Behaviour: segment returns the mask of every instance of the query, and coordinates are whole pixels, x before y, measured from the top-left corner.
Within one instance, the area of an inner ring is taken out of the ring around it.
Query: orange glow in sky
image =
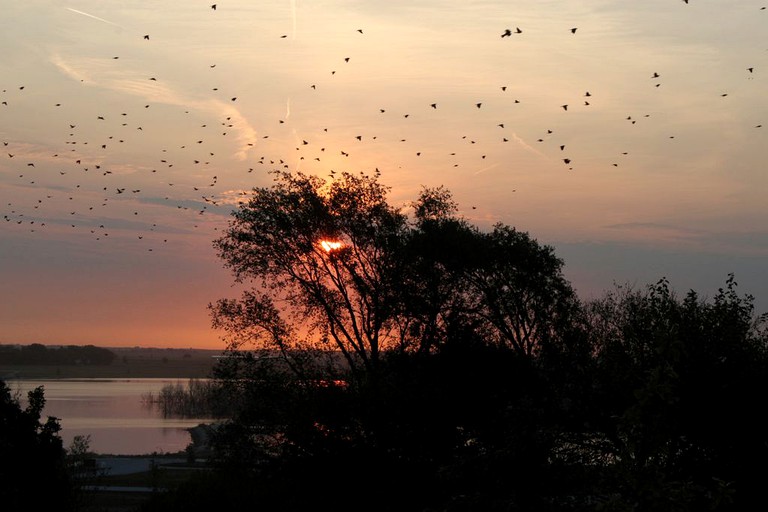
[[[642,286],[666,276],[675,289],[713,295],[732,271],[743,292],[755,295],[758,312],[768,311],[768,204],[764,198],[768,185],[768,53],[764,44],[768,14],[763,1],[598,0],[517,2],[494,0],[227,1],[212,9],[204,2],[80,0],[71,8],[53,0],[5,2],[0,28],[0,343],[94,344],[103,346],[224,347],[219,333],[211,329],[206,304],[238,295],[211,244],[226,228],[231,212],[252,188],[272,185],[271,170],[299,171],[329,179],[341,172],[380,172],[380,181],[392,189],[388,200],[405,211],[424,186],[450,189],[464,219],[485,230],[498,221],[528,232],[564,260],[566,275],[583,298],[598,296],[618,282]],[[329,240],[319,243],[326,252],[340,248]]]
[[[320,243],[321,247],[327,252],[330,252],[341,248],[343,244],[341,242],[337,241],[322,240]]]

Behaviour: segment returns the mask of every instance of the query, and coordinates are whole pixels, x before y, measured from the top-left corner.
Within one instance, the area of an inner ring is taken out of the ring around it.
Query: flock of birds
[[[149,125],[159,119],[152,114],[154,103],[126,104],[123,111],[106,110],[92,119],[83,119],[81,113],[69,112],[72,117],[63,127],[64,133],[58,149],[43,155],[24,140],[17,138],[3,119],[9,119],[18,104],[28,104],[25,94],[35,94],[36,84],[5,85],[0,96],[0,127],[5,138],[2,143],[4,161],[0,166],[4,180],[31,192],[34,197],[30,203],[29,194],[17,197],[2,195],[6,200],[1,206],[2,223],[34,233],[43,233],[52,227],[69,229],[97,240],[105,240],[117,230],[122,235],[132,230],[134,240],[153,240],[145,247],[148,252],[167,242],[173,230],[163,224],[163,215],[157,213],[156,207],[174,207],[186,214],[192,228],[198,228],[207,214],[214,213],[213,230],[219,230],[233,206],[246,200],[248,192],[232,183],[221,185],[219,178],[223,165],[215,148],[221,147],[221,139],[240,129],[241,120],[226,116],[182,132],[198,134],[176,147],[162,147],[156,161],[142,167],[141,183],[165,187],[168,193],[162,197],[146,197],[143,186],[133,182],[138,175],[121,173],[122,158],[130,158],[130,145],[153,146],[163,134]],[[312,165],[334,176],[338,171],[324,167],[326,161],[348,158],[354,150],[351,145],[380,139],[377,135],[356,134],[347,147],[337,147],[338,141],[325,137],[330,127],[324,127],[322,132],[297,138],[295,153],[276,156],[267,154],[245,161],[241,178],[247,180],[250,173]],[[556,127],[542,127],[537,143],[555,142],[551,147],[567,170],[574,170],[574,162],[567,144],[556,140]],[[437,100],[423,105],[424,112],[400,112],[393,115],[387,105],[375,106],[378,115],[400,117],[402,122],[442,107]],[[580,91],[578,105],[572,101],[552,106],[566,113],[590,107],[595,98],[589,91]],[[506,134],[507,122],[496,119],[497,142],[508,144],[513,137]],[[250,151],[264,145],[272,134],[263,133],[244,143]],[[500,39],[525,37],[525,30],[515,27],[501,30]],[[661,77],[659,72],[648,72],[649,87],[661,87]],[[467,109],[484,110],[484,100],[467,102]],[[355,66],[351,56],[339,56],[339,66]],[[471,135],[461,135],[461,142],[470,146],[479,143]],[[386,142],[409,143],[405,128],[400,138]],[[225,96],[227,102],[236,103],[240,95],[236,92]],[[65,101],[50,102],[52,108],[66,110]],[[634,124],[644,116],[627,115],[624,121]],[[745,78],[750,78],[757,70],[752,66],[744,69]],[[288,115],[276,120],[277,126],[290,124]],[[146,76],[147,81],[162,82],[162,75]],[[497,93],[512,94],[507,85],[500,85]],[[425,150],[413,147],[412,155],[420,158]],[[360,37],[366,36],[363,28],[349,28]],[[140,37],[148,44],[153,44],[152,33]],[[564,31],[577,38],[578,26]],[[479,149],[476,156],[480,162],[488,155]],[[317,92],[319,83],[310,83],[305,86]],[[514,105],[524,101],[513,97],[506,101]],[[223,94],[218,86],[210,88],[213,94]],[[336,76],[338,69],[329,69],[330,76]],[[616,156],[626,156],[628,151],[617,151]],[[458,151],[450,151],[448,156],[456,158]],[[212,4],[209,9],[217,12],[218,4]],[[60,211],[65,208],[68,214],[62,218]],[[609,165],[619,167],[618,158]],[[462,164],[457,160],[452,165],[457,168]],[[217,143],[209,143],[211,138],[219,139]],[[212,70],[217,64],[207,64]]]

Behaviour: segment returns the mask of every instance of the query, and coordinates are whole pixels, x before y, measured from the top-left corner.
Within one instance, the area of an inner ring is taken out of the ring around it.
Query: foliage
[[[223,475],[242,488],[227,495],[233,506],[259,500],[265,510],[351,509],[386,510],[513,510],[575,511],[740,510],[758,499],[767,472],[753,469],[768,457],[764,434],[768,425],[760,413],[768,377],[766,318],[754,316],[752,296],[739,297],[733,275],[712,300],[704,300],[692,291],[679,300],[665,279],[641,291],[621,287],[586,305],[580,301],[562,273],[563,261],[526,233],[500,223],[485,232],[461,218],[448,190],[423,189],[410,216],[391,206],[377,176],[343,174],[331,183],[301,174],[279,173],[274,186],[255,190],[215,247],[238,281],[252,285],[239,300],[224,299],[211,306],[214,326],[225,331],[229,351],[216,367],[216,379],[234,407],[234,414],[214,432],[215,462],[220,471],[195,489],[202,494]]]
[[[277,174],[274,186],[254,190],[251,199],[236,212],[230,228],[215,244],[220,256],[239,281],[252,280],[263,291],[247,290],[241,300],[223,299],[211,307],[215,327],[225,330],[230,349],[249,347],[279,349],[288,362],[297,349],[330,349],[343,354],[354,378],[374,374],[385,351],[428,352],[439,349],[454,331],[469,330],[483,335],[484,341],[508,346],[527,356],[555,339],[579,301],[562,275],[562,263],[549,247],[540,245],[526,234],[499,223],[491,233],[484,233],[457,216],[455,204],[445,189],[425,189],[414,204],[414,220],[387,203],[387,189],[373,176],[344,174],[329,184],[319,178],[286,172]]]
[[[692,290],[680,301],[663,278],[644,292],[622,289],[592,304],[592,311],[597,364],[595,408],[600,429],[610,441],[610,453],[616,462],[615,468],[622,481],[617,484],[622,496],[631,497],[645,508],[655,510],[683,510],[717,502],[722,507],[731,502],[738,510],[758,497],[766,473],[757,469],[768,456],[768,448],[763,441],[768,424],[758,405],[764,401],[768,378],[767,339],[763,327],[766,317],[754,317],[752,296],[738,296],[734,277],[730,274],[725,289],[720,289],[712,301],[704,301]]]
[[[398,260],[394,249],[406,227],[405,216],[386,203],[386,189],[373,178],[346,174],[339,180],[328,184],[316,177],[280,173],[273,187],[254,190],[253,197],[238,211],[226,235],[215,242],[219,254],[238,280],[251,279],[258,281],[264,293],[247,292],[242,301],[222,300],[212,308],[215,326],[227,330],[231,349],[247,343],[280,350],[288,360],[294,348],[333,348],[344,355],[352,371],[371,370],[377,365],[381,351],[399,345],[403,335],[397,328],[393,297]],[[322,243],[341,244],[333,248]]]
[[[60,426],[57,418],[49,417],[43,422],[41,417],[45,402],[43,386],[39,387],[29,392],[27,398],[28,404],[26,408],[22,408],[18,398],[14,396],[6,383],[0,379],[0,499],[3,509],[11,512],[34,509],[71,510],[74,506],[72,488],[65,464],[65,454],[59,434]]]

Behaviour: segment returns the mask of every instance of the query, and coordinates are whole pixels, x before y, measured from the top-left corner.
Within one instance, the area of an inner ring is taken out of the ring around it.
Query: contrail
[[[479,170],[472,174],[477,175],[484,172],[494,168],[501,164],[498,163],[494,163]]]
[[[526,149],[538,155],[546,158],[546,155],[545,155],[539,151],[528,144],[521,138],[515,133],[513,132],[512,136],[515,141]]]
[[[72,12],[83,15],[102,22],[115,26],[122,28],[124,28],[122,26],[116,23],[110,21],[93,15],[88,13],[71,8],[67,7],[66,9]]]

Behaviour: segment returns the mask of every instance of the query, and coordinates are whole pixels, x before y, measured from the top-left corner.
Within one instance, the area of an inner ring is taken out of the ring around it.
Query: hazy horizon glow
[[[269,169],[287,169],[327,177],[333,172],[379,172],[394,204],[406,207],[423,186],[446,186],[469,221],[485,229],[497,222],[511,224],[556,249],[575,288],[585,298],[598,296],[615,282],[642,286],[666,276],[681,295],[691,288],[711,296],[733,271],[741,292],[754,294],[759,311],[768,310],[768,220],[766,158],[768,121],[766,24],[768,11],[759,1],[655,0],[628,3],[605,0],[523,2],[434,0],[225,2],[143,2],[81,0],[65,6],[52,0],[33,0],[6,5],[0,24],[0,262],[2,343],[95,344],[104,346],[223,347],[219,334],[211,329],[206,304],[238,293],[211,246],[227,224],[230,212],[251,188],[270,185]]]

